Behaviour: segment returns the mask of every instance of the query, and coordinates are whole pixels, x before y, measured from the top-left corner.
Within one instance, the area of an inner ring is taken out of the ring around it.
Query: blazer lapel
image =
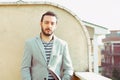
[[[44,47],[42,43],[41,39],[38,35],[36,38],[36,39],[38,46],[40,49],[40,51],[44,58],[47,63],[45,52]]]
[[[53,46],[50,59],[48,66],[48,70],[49,69],[51,74],[52,74],[55,79],[56,80],[61,80],[59,76],[55,73],[56,64],[58,60],[57,59],[58,57],[57,52],[58,46],[56,45],[57,43],[57,38],[58,37],[54,36]]]
[[[54,38],[52,50],[49,62],[49,64],[47,65],[52,66],[53,66],[56,60],[57,59],[55,59],[57,54],[56,53],[57,48],[56,43],[56,37],[54,35]]]
[[[56,45],[57,41],[57,37],[55,36],[54,35],[53,46],[50,58],[48,65],[51,66],[53,66],[56,60],[56,58],[55,60],[57,53],[56,55],[57,46]],[[41,39],[38,35],[36,38],[36,43],[37,41],[38,46],[40,49],[41,54],[43,55],[44,59],[46,62],[47,63],[45,52],[43,44]]]

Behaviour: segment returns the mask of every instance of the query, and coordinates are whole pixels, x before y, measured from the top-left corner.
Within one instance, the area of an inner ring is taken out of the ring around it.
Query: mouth
[[[52,30],[50,29],[46,29],[47,32],[50,32]]]

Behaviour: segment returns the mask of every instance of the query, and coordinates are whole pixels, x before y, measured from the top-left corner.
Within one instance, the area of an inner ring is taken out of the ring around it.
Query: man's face
[[[55,16],[45,15],[43,19],[43,20],[40,25],[41,25],[41,29],[43,34],[46,36],[51,36],[56,28],[56,24],[57,20]]]

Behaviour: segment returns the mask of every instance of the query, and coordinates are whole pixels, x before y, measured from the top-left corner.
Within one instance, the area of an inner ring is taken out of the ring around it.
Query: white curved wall
[[[63,39],[67,41],[69,45],[70,53],[75,71],[86,71],[89,67],[89,52],[87,34],[84,26],[82,26],[79,20],[70,12],[64,9],[53,5],[47,4],[24,4],[18,5],[12,4],[14,5],[1,5],[0,8],[0,19],[1,17],[0,24],[0,79],[3,80],[21,80],[20,75],[20,69],[23,52],[24,44],[25,40],[34,36],[40,32],[40,28],[39,23],[41,15],[45,12],[49,10],[53,11],[56,13],[57,13],[59,19],[58,26],[56,33],[56,35]]]

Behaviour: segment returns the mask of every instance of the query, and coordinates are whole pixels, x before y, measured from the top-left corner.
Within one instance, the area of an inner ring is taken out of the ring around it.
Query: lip
[[[52,30],[48,29],[45,31],[49,32]]]

